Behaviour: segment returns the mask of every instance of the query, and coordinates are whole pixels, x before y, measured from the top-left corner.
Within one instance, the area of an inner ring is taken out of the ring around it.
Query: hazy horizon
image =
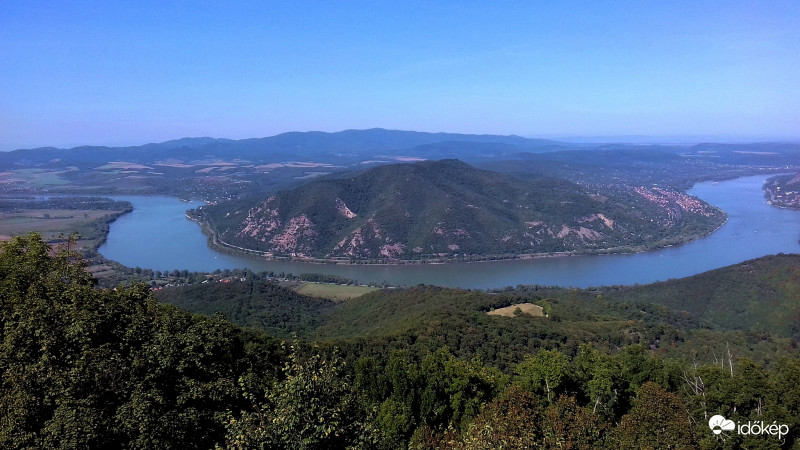
[[[800,3],[790,0],[762,2],[726,1],[595,4],[580,2],[385,4],[373,2],[267,4],[260,2],[238,2],[232,5],[209,2],[58,2],[0,1],[0,99],[0,150],[91,145],[126,146],[197,136],[237,139],[270,136],[286,132],[379,128],[434,132],[510,135],[547,138],[626,140],[698,140],[719,136],[721,141],[800,141]]]
[[[655,144],[672,145],[691,145],[705,143],[738,144],[761,143],[800,143],[800,135],[795,137],[747,136],[723,135],[683,135],[663,136],[651,135],[571,135],[551,134],[533,135],[522,133],[512,133],[510,134],[496,134],[500,136],[509,136],[514,135],[530,139],[540,139],[579,144],[609,144],[614,143],[651,145]],[[48,148],[69,149],[81,147],[134,147],[152,144],[156,144],[184,139],[205,139],[238,140],[268,138],[282,134],[294,132],[316,132],[333,133],[354,130],[351,128],[335,131],[309,130],[305,131],[290,130],[272,135],[232,138],[221,136],[184,136],[156,141],[125,141],[105,143],[74,143],[6,148],[0,148],[0,152],[6,152],[18,150],[31,150],[39,148]],[[452,133],[448,131],[433,131],[432,133]],[[415,132],[419,130],[392,130],[396,131],[408,131]],[[455,133],[459,134],[478,134],[476,133]]]

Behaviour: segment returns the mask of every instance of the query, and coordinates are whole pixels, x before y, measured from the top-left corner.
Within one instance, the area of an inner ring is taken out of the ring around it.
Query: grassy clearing
[[[341,285],[321,283],[306,282],[293,289],[298,293],[314,297],[326,298],[336,301],[343,301],[355,298],[370,292],[378,290],[378,288],[373,287],[361,286]]]
[[[506,317],[513,317],[516,315],[514,313],[518,307],[522,313],[537,317],[542,317],[544,316],[542,307],[531,303],[524,303],[520,304],[517,304],[487,312],[488,315],[498,315]]]

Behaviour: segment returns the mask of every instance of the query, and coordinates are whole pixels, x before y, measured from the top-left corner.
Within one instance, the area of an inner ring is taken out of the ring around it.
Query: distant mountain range
[[[0,163],[15,165],[68,164],[104,163],[110,160],[121,160],[145,164],[169,158],[187,159],[218,158],[226,159],[237,158],[256,162],[294,160],[298,158],[313,158],[326,162],[342,162],[407,150],[409,156],[422,156],[429,159],[452,157],[468,158],[484,154],[493,157],[505,152],[513,153],[558,150],[577,146],[546,140],[525,138],[516,136],[480,135],[444,133],[432,133],[378,129],[363,130],[347,130],[333,133],[321,132],[289,132],[270,137],[236,140],[211,138],[207,137],[181,139],[158,143],[126,147],[82,146],[69,149],[62,149],[50,147],[0,152]]]
[[[257,251],[272,257],[291,257],[354,260],[397,260],[470,258],[563,252],[578,253],[610,251],[633,251],[685,241],[698,235],[683,236],[683,230],[690,224],[695,233],[709,233],[725,219],[722,212],[683,194],[642,188],[623,200],[608,197],[566,180],[545,177],[522,179],[475,168],[456,159],[381,166],[355,173],[319,178],[298,187],[256,199],[250,198],[202,208],[194,213],[214,231],[219,245]]]
[[[635,186],[657,186],[674,191],[684,191],[700,180],[729,178],[751,174],[777,174],[800,170],[800,144],[783,143],[678,145],[584,144],[510,136],[433,133],[378,129],[335,132],[292,132],[264,138],[235,140],[200,137],[129,147],[107,147],[85,146],[68,149],[44,148],[0,152],[0,194],[141,195],[167,195],[182,198],[197,198],[216,202],[272,193],[293,188],[321,176],[351,172],[380,165],[427,160],[456,159],[480,168],[519,178],[547,177],[565,179],[606,196],[630,193]],[[670,232],[682,228],[675,220],[654,218],[655,223],[668,223]],[[685,236],[660,239],[664,244],[685,242]],[[669,202],[659,209],[679,212],[673,219],[685,216]],[[535,247],[560,248],[571,251],[572,246],[550,246],[540,243]],[[426,244],[430,251],[449,254],[435,245]],[[643,238],[635,242],[655,242],[659,239]],[[610,248],[627,240],[607,242]],[[637,194],[627,199],[635,202],[642,196]],[[590,248],[603,247],[598,239]]]
[[[775,144],[704,144],[675,146],[595,143],[574,143],[514,136],[416,132],[375,128],[364,130],[347,130],[339,132],[289,132],[269,137],[235,140],[204,137],[188,138],[128,147],[83,146],[66,149],[49,147],[0,152],[0,163],[7,167],[28,166],[62,167],[71,165],[83,168],[95,164],[104,164],[110,161],[125,161],[144,164],[171,159],[186,161],[206,159],[239,159],[256,163],[263,162],[292,161],[301,158],[331,163],[348,164],[382,156],[404,156],[428,159],[454,158],[471,162],[502,158],[509,159],[521,154],[588,149],[608,150],[653,148],[663,151],[706,154],[710,151],[719,152],[796,152],[800,150],[800,144],[783,143]]]

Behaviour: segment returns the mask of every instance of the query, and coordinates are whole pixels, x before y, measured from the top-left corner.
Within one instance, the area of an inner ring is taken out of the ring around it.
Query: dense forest
[[[336,305],[302,297],[264,281],[231,283],[225,296],[243,309],[219,308],[249,327],[238,326],[220,314],[198,315],[156,301],[145,284],[100,289],[69,246],[52,249],[35,233],[2,244],[0,268],[0,446],[7,448],[582,448],[790,448],[800,445],[800,362],[793,333],[761,326],[730,324],[663,305],[613,297],[612,291],[561,290],[532,286],[491,293],[426,287],[384,290]],[[751,276],[764,278],[763,286],[779,286],[790,301],[798,302],[797,256],[783,256],[749,263]],[[546,316],[488,317],[489,310],[528,301],[540,304]],[[269,328],[286,318],[261,314],[260,308],[274,308],[297,317],[282,329]],[[715,435],[708,423],[718,415],[738,426]],[[640,288],[649,302],[659,298],[657,285],[619,291],[630,297]],[[179,293],[203,303],[202,285]],[[721,284],[705,279],[709,291],[722,292]]]
[[[299,294],[290,289],[280,287],[272,281],[249,280],[224,283],[196,284],[161,290],[155,293],[156,299],[192,312],[210,315],[220,313],[237,324],[259,328],[276,337],[289,338],[293,335],[303,334],[320,326],[328,314],[332,311],[334,304],[331,300],[313,298]]]

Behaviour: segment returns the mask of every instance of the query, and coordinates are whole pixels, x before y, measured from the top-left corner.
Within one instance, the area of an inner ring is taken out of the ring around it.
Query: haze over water
[[[131,267],[137,266],[159,270],[213,271],[217,269],[248,268],[256,272],[266,270],[291,273],[327,273],[355,279],[363,283],[387,281],[393,285],[431,284],[453,287],[486,289],[521,284],[533,284],[581,287],[623,284],[645,283],[683,277],[770,254],[781,253],[800,253],[800,211],[776,208],[766,203],[761,189],[765,176],[761,175],[720,182],[697,183],[688,193],[719,207],[728,213],[728,221],[710,236],[682,246],[629,255],[579,256],[473,263],[402,265],[332,265],[263,260],[224,254],[209,248],[199,226],[185,217],[185,210],[203,204],[198,201],[187,203],[168,197],[114,197],[130,201],[135,210],[111,224],[108,240],[99,250],[104,256]]]

